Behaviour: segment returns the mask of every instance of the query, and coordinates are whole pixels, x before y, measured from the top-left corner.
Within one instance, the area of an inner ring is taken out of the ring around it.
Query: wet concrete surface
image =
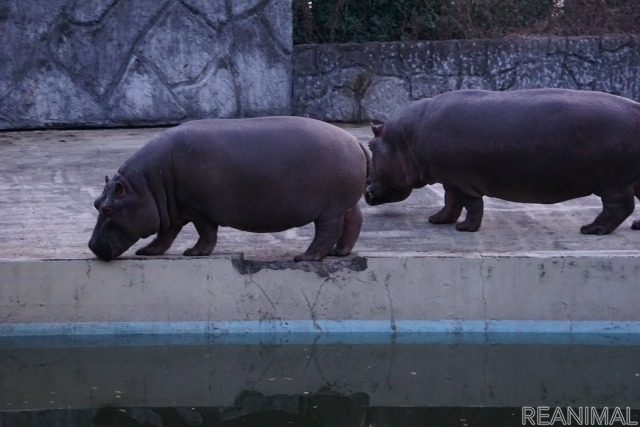
[[[94,257],[87,245],[97,214],[93,206],[94,199],[101,193],[105,175],[113,175],[121,164],[140,147],[161,132],[163,128],[133,128],[125,129],[25,131],[0,133],[0,259],[30,258],[35,259],[81,259]],[[637,254],[640,233],[630,229],[633,215],[612,234],[605,236],[587,236],[579,233],[580,226],[591,222],[602,208],[599,198],[592,196],[553,205],[518,204],[485,197],[485,215],[482,227],[478,233],[457,232],[451,225],[435,225],[428,223],[427,217],[440,209],[443,202],[443,188],[438,184],[417,190],[404,202],[373,207],[360,200],[365,218],[360,238],[354,249],[355,253],[413,253],[417,255],[483,253],[509,254],[525,252],[546,252],[578,254],[615,254],[628,251]],[[221,227],[215,254],[243,252],[248,260],[287,260],[306,249],[313,235],[313,224],[279,233],[256,234]],[[167,254],[178,255],[193,244],[198,237],[190,224],[180,234]],[[365,143],[370,139],[370,126],[342,125]],[[145,242],[139,242],[123,256],[130,256]]]

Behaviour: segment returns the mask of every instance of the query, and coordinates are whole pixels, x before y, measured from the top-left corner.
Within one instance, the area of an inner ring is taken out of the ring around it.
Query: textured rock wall
[[[291,0],[4,0],[0,5],[0,128],[39,127],[62,125],[136,125],[175,123],[189,118],[212,117],[233,117],[291,113],[291,81],[292,23]]]
[[[605,91],[640,101],[640,36],[608,36],[580,38],[538,38],[428,42],[410,42],[296,46],[294,52],[294,92],[293,101],[295,114],[333,121],[355,121],[384,120],[410,101],[457,89],[469,89],[508,90],[524,88],[555,87]]]

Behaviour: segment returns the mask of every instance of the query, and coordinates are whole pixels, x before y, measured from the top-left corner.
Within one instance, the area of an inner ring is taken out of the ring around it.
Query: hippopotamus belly
[[[327,150],[321,145],[297,143],[281,147],[275,152],[270,148],[265,152],[266,145],[258,139],[250,139],[243,150],[221,152],[203,145],[198,152],[183,150],[176,154],[177,161],[187,163],[194,157],[204,166],[202,170],[189,168],[175,172],[175,177],[183,191],[178,196],[178,203],[200,212],[204,212],[219,225],[252,232],[274,232],[305,225],[315,220],[323,211],[330,210],[343,212],[355,205],[363,192],[365,163],[356,163],[354,170],[346,164],[343,168],[330,166],[350,158],[334,157],[334,150]],[[355,149],[350,155],[356,159],[364,161],[359,146],[346,147]],[[209,177],[207,185],[188,185],[192,182],[201,182],[203,176]],[[357,189],[343,188],[350,181]],[[247,157],[245,149],[257,154]]]
[[[157,233],[156,239],[136,253],[144,255],[156,255],[166,251],[182,227],[189,222],[193,222],[200,239],[193,248],[185,251],[185,255],[209,255],[215,246],[218,227],[227,226],[251,232],[275,232],[312,223],[317,227],[315,237],[307,251],[295,259],[321,259],[328,254],[347,256],[357,239],[362,221],[362,216],[357,203],[364,191],[367,162],[366,152],[351,134],[332,125],[311,119],[292,117],[270,117],[250,119],[204,120],[192,121],[168,130],[147,144],[124,163],[114,178],[108,182],[103,193],[95,202],[100,215],[89,246],[101,258],[107,260],[120,255],[140,238]]]

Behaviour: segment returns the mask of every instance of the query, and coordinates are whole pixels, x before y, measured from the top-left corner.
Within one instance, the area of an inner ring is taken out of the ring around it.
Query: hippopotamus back
[[[470,91],[453,92],[450,96],[435,97],[421,112],[423,117],[415,131],[428,136],[421,150],[417,150],[419,161],[423,161],[436,181],[449,183],[474,196],[490,196],[516,202],[543,203],[555,203],[592,194],[606,193],[624,181],[627,185],[640,179],[640,105],[627,99],[597,92],[549,89],[506,92]]]

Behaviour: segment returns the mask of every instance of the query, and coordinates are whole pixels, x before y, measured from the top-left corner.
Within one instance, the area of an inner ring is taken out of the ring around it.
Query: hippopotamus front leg
[[[445,206],[440,211],[429,218],[430,222],[436,224],[447,224],[456,222],[461,214],[462,208],[467,209],[465,220],[456,224],[456,230],[461,231],[475,232],[480,228],[483,216],[483,201],[482,197],[477,197],[466,194],[455,188],[445,186]]]
[[[192,211],[189,215],[199,235],[199,239],[193,247],[184,251],[184,255],[189,256],[207,256],[211,254],[217,242],[218,225],[200,213]]]
[[[144,247],[136,251],[136,255],[145,255],[147,256],[160,255],[166,252],[173,242],[176,237],[183,227],[184,223],[173,223],[165,230],[160,231],[151,243]]]
[[[635,206],[634,195],[634,189],[630,187],[623,190],[603,195],[595,194],[601,197],[603,206],[603,210],[592,223],[581,227],[581,233],[588,234],[604,235],[610,233],[622,223],[633,211]],[[632,225],[635,229],[636,222]],[[636,188],[636,195],[638,194]]]
[[[461,231],[475,232],[480,228],[483,216],[483,201],[482,197],[475,197],[464,194],[462,192],[463,204],[467,212],[464,221],[456,224],[456,230]]]
[[[357,204],[344,214],[343,221],[343,228],[342,233],[336,245],[329,253],[329,255],[336,256],[345,256],[349,255],[359,236],[363,220],[363,216],[360,208]]]
[[[639,201],[640,199],[640,182],[636,184],[636,185],[634,188],[634,192],[635,196]],[[631,228],[635,230],[640,230],[640,220],[636,220],[632,223],[632,227]]]
[[[456,222],[460,216],[464,206],[460,197],[456,195],[456,191],[450,191],[447,186],[444,186],[445,191],[444,200],[445,205],[440,211],[428,218],[429,222],[435,224],[452,224]]]

